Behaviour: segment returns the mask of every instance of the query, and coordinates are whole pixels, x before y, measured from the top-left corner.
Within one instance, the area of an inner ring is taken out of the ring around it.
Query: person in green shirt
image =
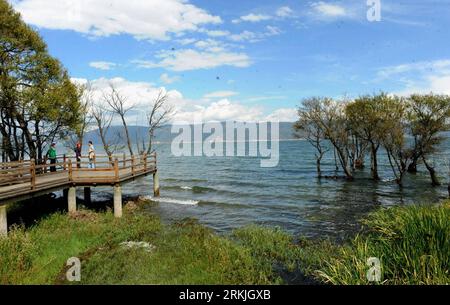
[[[50,172],[56,172],[56,165],[55,167],[57,157],[56,148],[56,144],[54,143],[53,142],[47,153],[47,156],[50,161],[51,166],[50,167]]]

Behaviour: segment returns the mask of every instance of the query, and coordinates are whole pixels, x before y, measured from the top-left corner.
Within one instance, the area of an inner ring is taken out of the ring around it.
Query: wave
[[[182,205],[192,205],[190,206],[198,205],[199,203],[199,201],[189,200],[182,199],[166,198],[163,197],[159,198],[148,196],[147,199],[148,199],[155,202],[164,203],[168,203]]]
[[[198,193],[196,194],[213,192],[216,193],[228,193],[228,191],[222,191],[214,188],[201,186],[164,186],[163,189],[171,190],[175,190],[192,191],[192,193]]]
[[[192,189],[193,193],[200,193],[215,192],[219,192],[219,190],[213,188],[207,187],[198,186],[194,186]]]
[[[190,179],[185,179],[169,178],[165,178],[160,180],[170,182],[206,182],[209,180],[202,179],[198,179],[194,178]]]

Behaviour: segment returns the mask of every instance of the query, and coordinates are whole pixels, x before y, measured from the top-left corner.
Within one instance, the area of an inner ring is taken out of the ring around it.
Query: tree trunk
[[[424,164],[429,172],[433,187],[434,186],[439,186],[441,185],[437,177],[435,169],[427,163],[425,157],[422,157]]]
[[[407,173],[415,174],[417,173],[417,169],[418,157],[414,157],[412,160],[412,161],[409,165],[407,171],[409,172]]]
[[[132,147],[132,145],[128,129],[124,116],[121,116],[126,135],[128,148],[131,156],[133,156],[134,155]]]
[[[319,180],[320,179],[322,178],[321,169],[321,158],[317,158],[316,163],[317,171]]]
[[[347,180],[354,180],[354,177],[351,169],[348,163],[348,158],[346,154],[340,149],[335,146],[341,163],[343,169],[346,176]]]
[[[372,162],[371,167],[372,176],[373,180],[377,181],[381,180],[380,179],[378,172],[377,153],[379,146],[374,144],[375,143],[371,143],[371,158]]]
[[[339,169],[339,168],[337,160],[336,148],[335,147],[333,148],[334,156],[335,165],[336,173]]]

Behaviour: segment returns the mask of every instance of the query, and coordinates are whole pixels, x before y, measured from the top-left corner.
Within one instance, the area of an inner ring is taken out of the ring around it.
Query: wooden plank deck
[[[13,201],[18,201],[38,196],[46,193],[78,186],[85,187],[107,185],[118,185],[129,182],[137,178],[151,174],[157,173],[156,158],[156,154],[129,157],[123,156],[110,158],[106,156],[98,156],[95,161],[96,169],[88,169],[89,162],[82,160],[78,169],[75,158],[64,158],[56,164],[57,171],[53,173],[49,172],[50,164],[40,165],[35,165],[33,160],[21,162],[9,163],[0,163],[0,206]]]

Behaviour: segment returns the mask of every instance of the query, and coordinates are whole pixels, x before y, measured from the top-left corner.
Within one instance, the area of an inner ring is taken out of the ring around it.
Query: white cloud
[[[433,71],[440,74],[445,74],[450,73],[450,59],[443,59],[445,60],[428,61],[424,61],[412,63],[403,64],[392,66],[382,68],[378,72],[378,78],[388,78],[399,74],[403,74],[409,72],[418,71],[422,73],[429,71]]]
[[[126,98],[125,106],[134,106],[134,111],[130,112],[127,117],[127,121],[131,124],[144,124],[146,119],[146,115],[157,96],[161,90],[168,95],[168,103],[177,109],[185,106],[187,102],[179,91],[175,90],[168,91],[163,87],[157,87],[153,84],[148,82],[132,82],[120,77],[110,79],[104,78],[95,79],[89,82],[92,87],[92,94],[95,105],[100,105],[104,104],[103,97],[103,93],[108,91],[111,83],[122,96]],[[86,84],[89,80],[80,78],[72,78],[72,82],[79,84]],[[113,124],[118,124],[120,123],[117,119]]]
[[[234,34],[229,37],[232,40],[237,42],[240,41],[248,41],[252,42],[253,41],[257,41],[257,34],[253,32],[245,30],[245,31],[242,32],[238,34]]]
[[[275,14],[279,17],[284,18],[292,16],[294,12],[291,8],[287,6],[283,6],[278,9]]]
[[[193,43],[197,41],[196,39],[192,38],[185,38],[187,39],[183,39],[177,40],[178,43],[182,45],[188,45]]]
[[[182,50],[171,52],[161,52],[157,57],[161,59],[158,63],[150,61],[136,60],[132,62],[136,64],[141,68],[163,68],[174,71],[185,71],[203,69],[210,69],[222,66],[231,66],[243,68],[250,66],[251,62],[249,57],[244,53],[238,53],[223,51],[218,52],[204,51],[199,51],[191,49]]]
[[[195,43],[195,47],[204,50],[214,53],[223,52],[225,51],[225,46],[220,42],[216,40],[210,39],[205,39],[207,40],[202,40],[198,41]]]
[[[246,99],[246,101],[253,102],[266,101],[271,100],[275,100],[286,99],[286,96],[254,96],[256,97],[251,97]]]
[[[90,62],[89,65],[91,67],[101,70],[110,70],[116,67],[117,66],[115,63],[102,61],[98,61],[94,62]]]
[[[13,2],[15,9],[19,11],[26,22],[39,27],[48,29],[71,30],[93,36],[106,36],[124,34],[129,34],[138,39],[167,40],[170,33],[179,34],[190,31],[197,31],[200,25],[211,24],[218,24],[222,22],[221,18],[210,14],[185,0],[130,0],[126,1],[120,0],[98,0],[94,1],[88,0],[24,0]]]
[[[221,101],[214,102],[207,106],[196,105],[193,110],[181,112],[177,113],[174,122],[186,122],[201,121],[205,122],[216,121],[228,121],[232,120],[250,122],[259,121],[263,116],[263,110],[259,107],[250,107],[225,99],[219,100]]]
[[[268,121],[292,122],[293,122],[298,119],[297,110],[294,108],[281,108],[276,110],[271,114],[267,116],[266,116],[265,120]]]
[[[215,91],[217,92],[212,92],[204,95],[204,98],[208,99],[217,98],[224,98],[233,96],[238,95],[238,92],[232,91]]]
[[[210,31],[206,31],[207,35],[213,37],[221,37],[225,36],[230,35],[230,32],[228,31],[216,30],[212,30]]]
[[[135,110],[125,117],[130,125],[140,125],[145,124],[146,118],[146,114],[155,99],[161,90],[168,94],[168,103],[175,108],[175,114],[172,120],[173,123],[185,121],[189,122],[200,121],[206,122],[213,121],[222,121],[233,120],[249,122],[281,119],[281,121],[287,121],[290,117],[290,113],[288,109],[282,109],[276,110],[271,114],[267,115],[262,107],[258,106],[249,106],[237,101],[232,101],[222,97],[235,95],[238,93],[225,91],[221,92],[213,92],[204,96],[214,96],[222,99],[212,102],[201,100],[191,100],[184,97],[182,93],[176,90],[168,90],[163,87],[159,87],[147,82],[133,82],[120,77],[111,79],[101,78],[90,81],[93,89],[93,98],[96,104],[101,104],[103,93],[109,89],[110,84],[113,84],[122,96],[126,97],[126,105],[135,105]],[[89,80],[80,78],[73,78],[72,81],[78,84],[86,84]],[[121,124],[117,119],[113,124]]]
[[[178,76],[170,77],[167,73],[163,73],[160,77],[160,81],[165,84],[171,84],[175,82],[179,81],[180,78]]]
[[[402,64],[394,66],[385,67],[379,70],[377,74],[377,81],[396,81],[403,84],[404,88],[393,93],[400,95],[408,95],[414,93],[428,93],[432,92],[438,94],[450,94],[450,59],[441,59],[443,60],[428,61],[424,61],[412,63]]]
[[[272,26],[266,26],[266,31],[261,33],[257,33],[249,31],[246,30],[238,34],[234,34],[230,36],[229,35],[229,39],[236,42],[240,42],[244,41],[253,43],[261,41],[269,37],[278,35],[282,33],[282,32],[278,27]]]
[[[328,3],[321,1],[312,4],[311,5],[314,14],[316,14],[318,18],[319,17],[331,18],[342,17],[348,16],[348,12],[346,8],[338,4]]]
[[[242,22],[250,22],[254,23],[257,22],[266,21],[272,19],[272,17],[268,15],[258,14],[254,14],[252,13],[244,16],[242,16],[238,19],[231,20],[233,21],[231,22],[236,24]]]

